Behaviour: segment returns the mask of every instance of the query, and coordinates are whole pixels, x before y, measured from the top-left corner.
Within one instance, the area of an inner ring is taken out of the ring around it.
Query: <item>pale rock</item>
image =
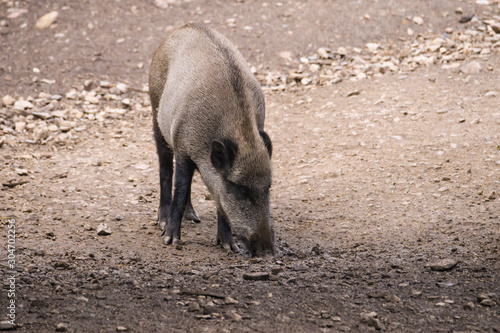
[[[380,48],[380,44],[376,43],[368,43],[367,42],[366,47],[370,52],[375,52]]]
[[[26,122],[22,121],[18,122],[16,122],[15,125],[15,131],[19,133],[20,133],[24,130],[26,126]]]
[[[18,175],[22,176],[26,176],[30,173],[27,172],[29,171],[23,168],[16,168],[15,171]]]
[[[112,233],[111,229],[109,225],[105,223],[102,223],[98,225],[97,230],[97,235],[102,236],[107,236],[112,234]]]
[[[320,70],[321,66],[317,64],[311,64],[309,67],[309,71],[312,73],[316,73]]]
[[[424,22],[423,18],[419,17],[420,16],[417,16],[413,17],[412,21],[416,24],[418,25],[422,25]]]
[[[11,96],[10,95],[6,95],[4,96],[3,96],[2,100],[2,104],[5,106],[10,106],[14,104],[15,103],[15,99]]]
[[[48,130],[51,132],[55,132],[59,130],[59,127],[58,126],[54,124],[50,124],[48,127]]]
[[[52,11],[44,15],[38,19],[35,25],[36,28],[39,29],[45,29],[51,26],[55,21],[59,15],[60,14],[56,11]]]
[[[84,100],[90,103],[91,104],[97,104],[99,103],[99,99],[95,96],[91,94],[89,94],[85,96]]]
[[[481,70],[482,68],[481,64],[477,61],[471,61],[471,62],[461,67],[460,71],[465,74],[468,75],[478,74]]]
[[[431,270],[436,271],[447,271],[452,269],[459,263],[455,260],[451,259],[443,259],[436,262],[431,263],[430,266]]]
[[[330,50],[328,48],[320,47],[322,48],[318,48],[317,52],[318,56],[322,59],[328,59],[330,54]]]
[[[22,110],[31,109],[35,106],[32,103],[26,100],[22,99],[20,99],[15,102],[13,106],[13,109],[18,110]]]
[[[67,93],[66,93],[65,97],[68,99],[73,100],[77,99],[79,94],[77,90],[76,89],[72,89]]]
[[[128,86],[126,84],[122,83],[117,83],[116,86],[117,90],[122,94],[127,93],[128,89]]]

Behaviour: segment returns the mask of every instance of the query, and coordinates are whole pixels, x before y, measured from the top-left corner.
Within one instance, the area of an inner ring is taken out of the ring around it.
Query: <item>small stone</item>
[[[15,171],[18,175],[23,176],[27,176],[28,174],[28,170],[27,170],[23,168],[16,168]]]
[[[242,316],[237,313],[237,312],[233,310],[229,314],[232,320],[236,321],[240,321],[244,318]]]
[[[208,302],[203,308],[203,312],[206,316],[207,315],[214,313],[218,313],[219,311],[219,310],[215,305],[213,302]]]
[[[473,302],[469,302],[467,303],[462,307],[466,310],[473,310],[475,306]]]
[[[309,71],[312,73],[317,73],[321,68],[321,66],[317,64],[311,64],[309,67]]]
[[[488,307],[491,307],[496,305],[496,303],[490,299],[484,299],[484,300],[480,302],[480,305]]]
[[[67,94],[66,92],[65,96],[67,99],[74,100],[78,98],[78,91],[76,89],[71,89]]]
[[[5,106],[10,106],[14,104],[15,103],[15,99],[11,96],[10,95],[6,95],[4,96],[3,96],[2,100],[2,104]]]
[[[380,320],[376,318],[377,314],[375,312],[371,312],[369,313],[365,313],[361,314],[361,322],[366,324],[367,326],[372,327],[373,327],[378,330],[385,330],[385,326]]]
[[[101,236],[106,236],[111,235],[112,232],[110,227],[106,223],[102,223],[98,225],[97,230],[97,234]]]
[[[36,28],[39,29],[45,29],[51,26],[55,21],[59,15],[60,14],[56,11],[52,11],[44,15],[38,19],[35,25]]]
[[[317,53],[320,59],[328,59],[331,51],[327,48],[321,47],[322,48],[318,48]]]
[[[68,324],[64,323],[58,323],[55,330],[59,332],[66,332],[68,329]]]
[[[128,330],[128,328],[124,326],[117,326],[116,331],[121,332],[129,331]]]
[[[472,13],[470,13],[466,15],[464,15],[460,18],[459,23],[463,23],[462,24],[466,23],[470,21],[474,18],[475,14],[473,11]]]
[[[423,18],[422,18],[418,16],[414,16],[412,20],[415,24],[422,25],[424,21]]]
[[[292,58],[292,53],[289,51],[283,51],[279,53],[280,58],[287,60],[291,60]]]
[[[58,126],[54,124],[50,124],[48,127],[48,130],[51,132],[55,132],[59,130],[59,127]]]
[[[352,91],[348,93],[347,94],[346,96],[348,97],[360,95],[360,91],[359,90],[355,90],[353,91]]]
[[[84,99],[91,104],[97,104],[99,103],[99,99],[95,96],[91,95],[86,95]]]
[[[21,99],[17,101],[16,101],[13,106],[13,109],[18,110],[22,110],[31,109],[35,106],[32,103],[26,100]]]
[[[7,320],[2,320],[4,321],[0,321],[0,331],[16,330],[16,325],[11,323],[11,322]]]
[[[497,193],[494,189],[488,196],[488,199],[491,200],[495,200],[497,197]]]
[[[380,44],[376,43],[367,43],[366,46],[368,50],[372,52],[376,52],[380,47]]]
[[[117,83],[116,85],[116,89],[122,94],[126,93],[128,90],[128,86],[126,84],[122,83]]]
[[[436,271],[447,271],[452,269],[459,263],[455,260],[451,259],[443,259],[436,262],[430,264],[430,266],[431,270]]]
[[[229,297],[226,297],[224,301],[225,301],[225,304],[230,305],[235,305],[240,303],[235,299],[232,298],[228,296]]]
[[[210,319],[213,318],[209,315],[198,315],[197,314],[196,319]]]
[[[191,312],[199,312],[201,309],[200,304],[197,302],[190,302],[188,307],[188,311]]]
[[[15,131],[19,133],[20,133],[24,130],[26,126],[26,122],[20,121],[22,122],[16,122],[15,125]]]
[[[471,62],[463,66],[462,67],[460,70],[463,74],[470,75],[477,74],[481,71],[482,67],[478,61],[471,61]]]
[[[269,280],[269,273],[261,272],[251,272],[247,273],[243,273],[243,278],[244,280],[259,281]]]

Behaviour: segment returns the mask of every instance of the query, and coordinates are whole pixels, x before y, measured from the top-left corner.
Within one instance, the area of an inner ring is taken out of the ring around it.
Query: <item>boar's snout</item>
[[[269,226],[269,222],[266,221],[266,226],[261,228],[254,234],[247,239],[244,240],[246,246],[252,257],[270,255],[274,255],[275,251],[274,244],[274,234],[273,230]]]

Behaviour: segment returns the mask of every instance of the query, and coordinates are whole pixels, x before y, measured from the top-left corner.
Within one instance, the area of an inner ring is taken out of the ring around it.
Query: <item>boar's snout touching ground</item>
[[[231,251],[239,250],[233,238],[233,234],[243,242],[252,256],[274,252],[274,232],[269,208],[272,167],[271,161],[272,149],[271,140],[264,130],[265,108],[264,98],[259,84],[251,72],[242,56],[226,38],[212,29],[200,24],[189,24],[171,33],[156,51],[150,68],[149,91],[153,113],[153,126],[160,167],[160,204],[158,214],[160,227],[163,231],[165,244],[178,244],[180,240],[180,226],[183,217],[199,222],[190,200],[193,171],[198,170],[213,198],[217,208],[217,243]],[[174,183],[172,196],[172,178]]]
[[[265,132],[259,131],[260,141],[252,144],[251,140],[233,140],[229,139],[219,140],[213,140],[210,157],[213,166],[219,174],[220,179],[218,183],[219,189],[214,192],[220,192],[220,197],[215,200],[218,204],[218,225],[217,242],[223,245],[228,250],[238,250],[230,232],[231,226],[234,232],[245,244],[252,256],[258,253],[274,253],[274,236],[269,206],[270,202],[271,170],[270,158],[272,153],[272,143]]]

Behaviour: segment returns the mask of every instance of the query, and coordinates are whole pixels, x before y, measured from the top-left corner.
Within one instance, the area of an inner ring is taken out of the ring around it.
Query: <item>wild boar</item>
[[[229,251],[239,251],[232,234],[241,239],[252,256],[267,253],[274,253],[274,232],[270,212],[270,188],[272,180],[272,144],[268,135],[264,132],[265,104],[260,86],[243,57],[232,43],[221,34],[203,24],[188,24],[172,32],[156,50],[150,67],[149,90],[153,114],[153,127],[159,161],[160,189],[159,221],[165,244],[178,244],[180,240],[181,221],[183,217],[199,222],[191,203],[191,184],[194,171],[198,170],[216,205],[218,224],[216,241]],[[172,197],[172,177],[174,177],[174,188]],[[175,175],[173,162],[175,157]]]

